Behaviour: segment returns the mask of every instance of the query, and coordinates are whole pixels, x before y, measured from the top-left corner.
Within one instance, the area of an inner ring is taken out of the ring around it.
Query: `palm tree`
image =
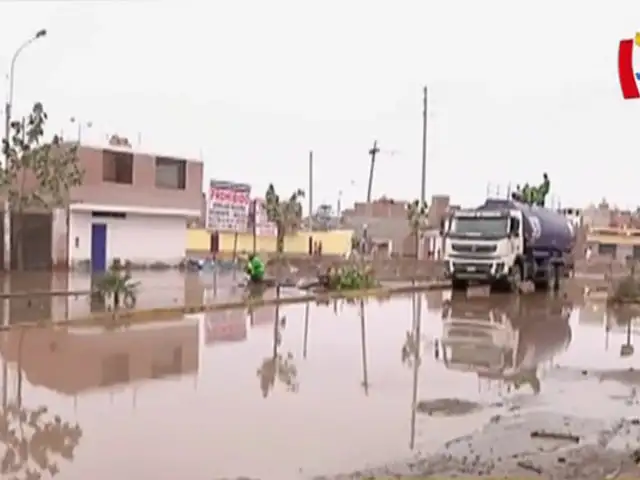
[[[415,237],[416,255],[417,260],[420,255],[420,234],[427,224],[428,208],[427,203],[424,201],[414,200],[413,202],[407,205],[407,216],[411,233]]]
[[[265,202],[268,220],[272,222],[276,225],[277,237],[277,253],[284,253],[284,239],[286,234],[295,231],[300,227],[302,218],[302,206],[300,201],[305,195],[303,190],[299,189],[293,192],[287,200],[281,200],[279,195],[276,192],[273,184],[270,184],[265,195]]]

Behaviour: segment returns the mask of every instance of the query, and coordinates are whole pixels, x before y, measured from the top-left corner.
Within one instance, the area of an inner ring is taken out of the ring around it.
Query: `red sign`
[[[227,188],[211,187],[210,192],[210,201],[225,204],[244,205],[248,205],[250,201],[250,193]]]

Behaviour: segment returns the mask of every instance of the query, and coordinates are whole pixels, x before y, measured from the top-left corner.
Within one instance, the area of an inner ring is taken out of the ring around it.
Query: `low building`
[[[129,148],[113,146],[102,148],[83,146],[78,150],[79,162],[85,173],[83,184],[72,190],[70,210],[54,212],[52,222],[53,264],[75,266],[89,263],[94,270],[103,270],[115,258],[143,265],[158,263],[177,265],[185,256],[188,219],[197,218],[201,215],[203,164],[199,161],[133,151]]]
[[[342,225],[347,228],[353,229],[358,236],[363,236],[365,229],[368,235],[377,245],[386,244],[391,253],[412,257],[416,256],[416,244],[415,237],[411,232],[407,216],[409,202],[389,199],[384,197],[369,203],[356,203],[353,208],[344,210],[342,214]],[[428,202],[429,208],[427,218],[427,222],[430,233],[424,237],[422,249],[425,254],[436,254],[438,246],[437,236],[433,232],[439,230],[441,220],[450,210],[450,198],[445,195],[433,195]]]
[[[602,227],[596,227],[590,229],[587,235],[586,243],[592,254],[591,259],[593,260],[597,257],[603,257],[623,262],[630,257],[640,261],[640,229],[630,228]]]

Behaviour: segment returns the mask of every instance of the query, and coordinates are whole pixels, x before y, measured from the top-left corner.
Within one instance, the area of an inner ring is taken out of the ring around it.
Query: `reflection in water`
[[[607,308],[604,302],[588,302],[580,311],[580,323],[595,325],[604,325],[605,337],[605,350],[609,349],[610,336],[612,331],[624,329],[626,334],[626,342],[620,346],[620,357],[626,358],[634,354],[634,348],[632,341],[634,326],[640,318],[640,309],[636,306],[622,306]]]
[[[626,343],[620,346],[620,357],[631,357],[634,353],[634,347],[632,344],[632,328],[634,321],[637,321],[640,313],[637,307],[633,306],[629,306],[625,307],[621,307],[610,309],[607,313],[607,317],[611,316],[615,319],[615,323],[619,325],[625,325],[626,333]],[[609,326],[607,333],[610,329]],[[610,325],[608,321],[607,325]]]
[[[13,480],[33,480],[43,478],[43,474],[47,473],[52,477],[59,473],[60,469],[59,460],[74,461],[74,452],[79,443],[83,433],[78,424],[72,425],[59,417],[49,415],[47,407],[43,406],[34,409],[22,408],[16,403],[7,406],[0,415],[0,440],[6,447],[2,460],[0,471],[3,477]]]
[[[361,344],[362,366],[362,375],[363,377],[362,384],[365,394],[368,395],[369,391],[368,362],[367,364],[366,332],[365,304],[364,299],[363,298],[359,303],[360,330],[361,332]]]
[[[561,350],[566,350],[571,340],[571,329],[568,323],[573,304],[565,297],[559,296],[547,298],[543,302],[538,296],[510,295],[471,299],[455,295],[443,310],[443,329],[441,343],[443,350],[443,360],[448,369],[474,372],[481,378],[500,381],[517,389],[527,383],[537,395],[540,391],[540,382],[537,365],[548,361]]]
[[[206,333],[205,314],[197,316],[202,325],[160,323],[110,332],[95,328],[48,328],[24,330],[21,348],[19,331],[8,332],[0,350],[11,363],[10,408],[19,407],[23,395],[25,408],[44,405],[70,423],[78,422],[86,433],[70,464],[49,450],[50,462],[57,462],[65,480],[86,480],[98,469],[107,478],[164,478],[168,472],[186,473],[190,479],[237,478],[291,479],[353,471],[367,464],[382,464],[410,456],[410,448],[426,453],[438,449],[445,442],[480,427],[507,404],[524,409],[544,403],[546,408],[620,415],[625,405],[609,396],[629,396],[627,386],[599,378],[627,380],[629,368],[638,368],[637,357],[620,359],[617,348],[629,338],[628,324],[612,327],[612,352],[603,352],[604,326],[578,324],[576,315],[567,323],[565,316],[572,303],[548,296],[497,296],[444,302],[445,315],[426,309],[424,294],[415,296],[414,307],[409,297],[393,297],[386,302],[334,302],[326,307],[309,304],[255,309],[254,327],[244,324],[248,332],[245,341],[198,349],[199,331]],[[447,344],[436,359],[429,349],[436,338]],[[14,372],[24,372],[24,386],[16,388]],[[548,373],[545,369],[551,358],[562,367]],[[537,381],[545,384],[536,400],[532,397]],[[255,393],[256,369],[260,367],[258,377],[263,395]],[[42,430],[56,419],[42,414]],[[188,377],[175,378],[185,372],[197,373],[197,382]],[[501,388],[482,388],[488,378]],[[579,405],[582,394],[589,397],[589,405]],[[398,360],[401,345],[405,353],[404,364]],[[132,409],[129,392],[138,396]],[[34,470],[37,461],[29,457],[28,464]],[[175,381],[156,381],[169,375]],[[583,368],[594,375],[585,378]],[[26,426],[26,437],[34,429]],[[17,474],[23,480],[24,468]]]
[[[412,451],[415,447],[416,431],[416,420],[418,405],[418,382],[419,370],[421,363],[420,350],[422,311],[422,296],[419,294],[413,294],[412,323],[413,328],[412,332],[413,374],[412,390],[411,411],[410,440],[410,448]],[[408,340],[409,335],[407,334]]]
[[[308,301],[305,305],[304,323],[303,344],[303,359],[307,359],[308,345],[309,323],[310,304]]]
[[[226,310],[215,311],[206,313],[204,317],[205,331],[205,345],[209,346],[220,343],[241,342],[247,340],[247,329],[246,314],[243,309],[228,309]]]
[[[281,353],[280,349],[282,342],[282,336],[286,326],[286,317],[280,318],[280,310],[279,305],[276,305],[273,323],[273,333],[272,354],[264,359],[257,373],[260,383],[260,387],[263,397],[266,398],[275,386],[276,379],[285,386],[286,390],[290,392],[297,392],[299,387],[297,378],[298,372],[292,352]],[[276,294],[279,298],[280,292],[279,285],[276,289]]]
[[[185,320],[174,322],[165,321],[152,324],[139,324],[123,330],[111,331],[101,327],[60,328],[51,326],[35,329],[20,329],[7,332],[4,342],[0,342],[0,350],[5,360],[19,365],[19,372],[24,374],[31,385],[39,385],[60,393],[73,396],[83,392],[143,380],[150,380],[198,372],[199,336],[197,323]]]

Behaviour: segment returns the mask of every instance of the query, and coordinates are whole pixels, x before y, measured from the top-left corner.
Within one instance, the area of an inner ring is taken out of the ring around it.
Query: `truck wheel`
[[[466,290],[468,285],[467,281],[462,279],[452,278],[452,289],[458,291]]]
[[[516,263],[511,269],[508,279],[509,288],[511,292],[516,293],[520,293],[520,287],[522,279],[522,274],[520,266]]]
[[[551,287],[552,287],[553,291],[557,293],[560,289],[561,282],[564,277],[566,276],[564,272],[565,269],[560,265],[555,265],[554,267],[553,280]]]
[[[550,284],[551,280],[549,279],[543,279],[545,280],[540,280],[534,281],[534,287],[536,292],[547,292],[550,288]]]

